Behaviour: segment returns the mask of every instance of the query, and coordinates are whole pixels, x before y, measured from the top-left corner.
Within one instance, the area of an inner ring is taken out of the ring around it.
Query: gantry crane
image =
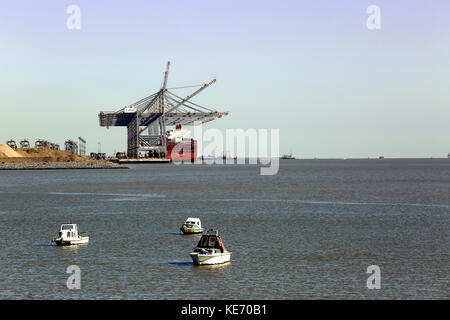
[[[167,154],[167,134],[166,127],[170,126],[185,125],[194,125],[214,120],[228,114],[228,112],[221,112],[201,106],[190,101],[195,96],[215,82],[215,78],[208,82],[200,85],[200,88],[183,98],[175,94],[167,89],[168,76],[170,65],[170,60],[166,66],[162,86],[159,91],[115,112],[99,112],[99,125],[108,128],[111,126],[127,126],[127,154],[128,158],[138,158],[139,151],[146,151],[151,150],[155,153],[164,158]]]

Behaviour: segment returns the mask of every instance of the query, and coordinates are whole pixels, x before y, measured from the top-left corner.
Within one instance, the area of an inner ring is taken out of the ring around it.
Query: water
[[[424,299],[449,298],[450,159],[406,160],[283,160],[277,176],[261,176],[256,165],[135,165],[129,170],[86,170],[0,171],[0,299],[318,299]],[[182,236],[178,228],[188,216],[201,217],[204,227],[219,227],[226,248],[233,252],[230,264],[208,267],[192,266],[189,254],[200,236]],[[80,230],[89,232],[90,242],[87,246],[69,247],[50,246],[50,240],[59,230],[60,225],[69,221],[77,223]],[[66,286],[68,265],[78,265],[81,270],[81,290],[69,290]],[[369,290],[366,285],[368,265],[378,265],[381,270],[381,290]]]

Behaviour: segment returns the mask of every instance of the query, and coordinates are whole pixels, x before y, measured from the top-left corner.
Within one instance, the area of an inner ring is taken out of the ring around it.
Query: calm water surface
[[[282,161],[279,173],[274,176],[261,176],[256,165],[134,165],[128,170],[86,170],[0,171],[0,299],[212,299],[387,299],[412,299],[449,298],[450,244],[450,160],[290,160]],[[210,267],[192,266],[189,255],[200,236],[182,236],[179,231],[180,224],[189,216],[201,218],[204,227],[217,227],[222,234],[225,246],[233,253],[229,264]],[[50,246],[50,239],[57,234],[61,223],[76,222],[81,230],[89,232],[90,242],[87,246],[69,247]],[[366,285],[368,265],[378,265],[381,269],[381,290],[368,290]],[[78,265],[81,269],[81,290],[69,290],[66,286],[68,265]]]

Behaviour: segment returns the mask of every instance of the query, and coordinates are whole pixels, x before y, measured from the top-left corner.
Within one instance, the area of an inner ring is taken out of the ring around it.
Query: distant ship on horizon
[[[288,154],[284,154],[279,158],[282,159],[295,159],[295,157],[293,157],[292,153]]]

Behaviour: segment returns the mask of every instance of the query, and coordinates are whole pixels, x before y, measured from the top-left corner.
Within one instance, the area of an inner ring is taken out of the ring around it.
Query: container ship
[[[139,150],[138,158],[130,158],[126,152],[118,152],[115,154],[115,158],[110,159],[110,161],[121,163],[168,163],[174,161],[189,161],[194,162],[197,157],[198,149],[196,140],[189,138],[185,138],[184,135],[190,132],[182,132],[181,125],[176,125],[175,129],[167,131],[165,136],[166,148],[167,152],[158,152],[157,147],[146,146],[142,145]]]
[[[197,157],[197,143],[195,139],[189,138],[184,138],[182,130],[181,125],[177,125],[174,130],[170,132],[166,140],[167,152],[167,159],[171,159],[173,161],[178,161],[182,160],[185,161],[189,160],[193,163]]]

